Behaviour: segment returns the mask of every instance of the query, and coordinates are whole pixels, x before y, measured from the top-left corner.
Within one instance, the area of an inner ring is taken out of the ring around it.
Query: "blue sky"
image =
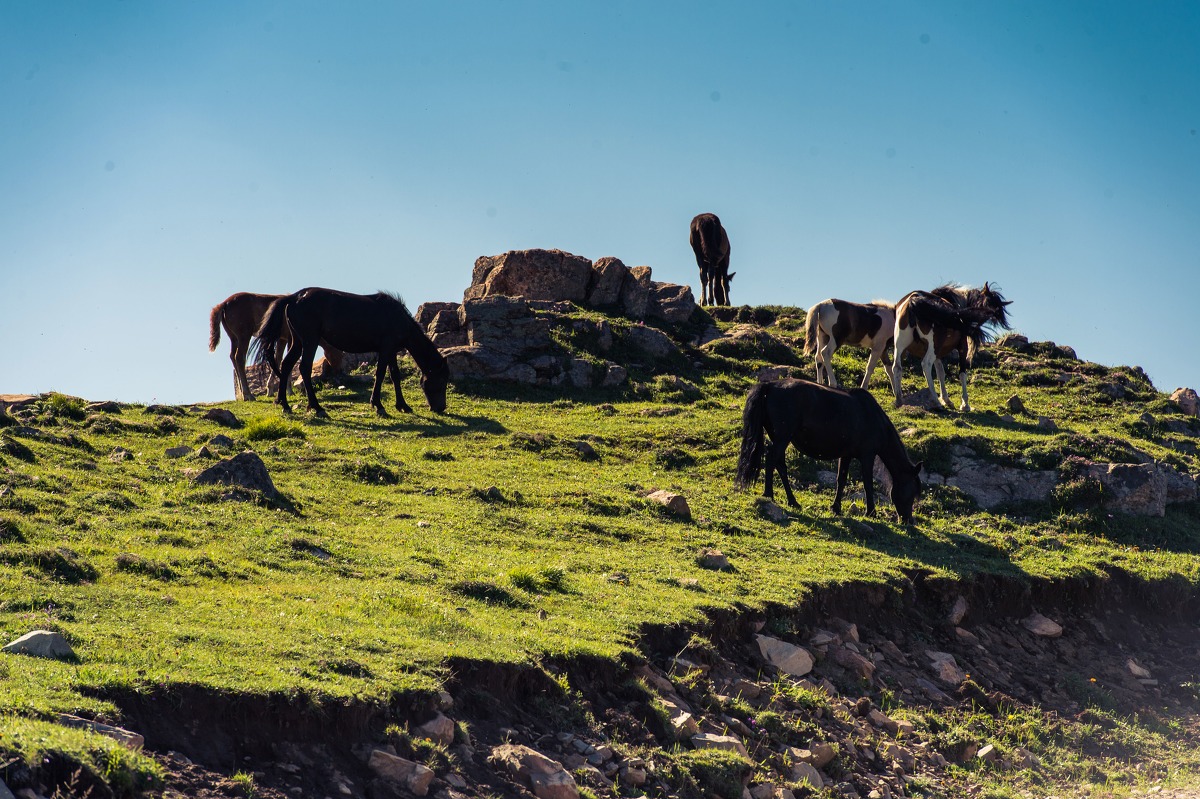
[[[227,346],[207,352],[208,309],[235,290],[283,293],[314,284],[361,292],[396,290],[410,302],[460,299],[476,256],[538,246],[653,266],[655,279],[696,284],[686,226],[696,212],[719,213],[732,239],[733,302],[808,305],[825,298],[890,299],[949,280],[1002,286],[1019,332],[1073,346],[1088,361],[1143,365],[1160,389],[1200,385],[1194,314],[1200,279],[1200,3],[1042,2],[530,3],[105,2],[0,4],[0,393],[61,391],[90,398],[187,403],[233,398]]]

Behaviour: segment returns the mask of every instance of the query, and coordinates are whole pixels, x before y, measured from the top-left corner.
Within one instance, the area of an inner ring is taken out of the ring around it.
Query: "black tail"
[[[297,299],[299,292],[279,298],[272,302],[267,311],[259,328],[254,335],[254,341],[251,347],[251,356],[255,363],[267,363],[277,378],[279,377],[279,366],[275,361],[275,351],[284,329],[287,308]]]
[[[761,471],[764,451],[764,432],[767,395],[771,387],[771,383],[760,383],[753,388],[748,395],[743,415],[742,443],[738,461],[735,484],[738,489],[745,489],[756,481]]]

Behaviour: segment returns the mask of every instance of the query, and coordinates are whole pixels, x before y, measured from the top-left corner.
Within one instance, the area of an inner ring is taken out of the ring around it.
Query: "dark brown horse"
[[[445,410],[449,370],[446,361],[398,297],[382,292],[371,295],[357,295],[324,288],[307,288],[272,302],[260,329],[256,332],[255,354],[258,361],[266,360],[277,374],[288,374],[298,361],[309,408],[321,416],[327,415],[317,401],[311,378],[312,365],[319,342],[326,341],[344,351],[378,354],[378,364],[370,402],[379,415],[387,415],[380,400],[385,369],[390,373],[396,395],[396,410],[412,412],[402,395],[397,357],[402,352],[409,351],[422,374],[421,385],[430,409],[439,414]],[[275,363],[273,350],[287,328],[293,340],[280,366]],[[291,412],[281,385],[278,399],[285,412]]]
[[[886,350],[893,338],[896,308],[890,303],[880,300],[865,305],[837,299],[829,299],[810,307],[806,318],[804,355],[815,356],[816,381],[836,388],[838,384],[832,368],[832,355],[843,345],[867,347],[870,353],[861,386],[867,389],[873,369],[882,361],[890,379],[891,367],[886,358]]]
[[[875,515],[873,465],[877,456],[892,477],[891,499],[902,522],[911,523],[914,503],[921,490],[919,475],[923,463],[912,464],[892,422],[868,391],[858,388],[843,391],[804,380],[785,379],[757,384],[748,395],[743,415],[742,442],[734,485],[743,490],[757,479],[764,457],[764,431],[772,441],[765,451],[764,497],[773,498],[773,471],[779,473],[789,506],[797,506],[787,475],[785,453],[789,443],[805,454],[819,459],[838,459],[836,495],[832,507],[833,514],[840,514],[850,461],[860,462],[864,482],[867,516]]]
[[[978,349],[990,336],[989,327],[996,326],[1009,330],[1006,307],[1012,303],[986,283],[982,289],[947,284],[929,292],[918,291],[906,295],[896,306],[896,318],[894,334],[895,360],[892,370],[892,384],[896,406],[901,404],[902,357],[906,352],[919,358],[929,391],[937,396],[943,407],[950,407],[950,401],[946,391],[944,359],[952,353],[958,353],[962,396],[961,411],[970,411],[967,390],[968,374]],[[941,392],[939,396],[935,390],[931,372],[935,367],[937,371]]]
[[[210,315],[210,327],[209,350],[214,351],[219,343],[222,326],[231,342],[230,357],[233,364],[236,401],[255,399],[246,374],[246,362],[252,339],[262,322],[271,303],[284,295],[237,292],[212,308]],[[334,348],[324,345],[325,357],[334,369],[340,370],[344,353]],[[283,347],[291,341],[285,329],[275,352],[276,360],[282,355]],[[268,382],[268,394],[272,389],[275,379],[273,371]]]
[[[728,236],[719,219],[715,214],[706,213],[695,216],[691,222],[689,239],[699,267],[702,292],[702,305],[730,306],[729,296],[730,282],[736,273],[729,273],[730,246]]]

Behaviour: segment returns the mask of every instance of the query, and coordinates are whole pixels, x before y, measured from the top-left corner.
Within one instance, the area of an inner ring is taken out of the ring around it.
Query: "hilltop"
[[[843,517],[830,516],[829,465],[791,456],[801,507],[785,510],[731,488],[745,394],[758,378],[810,373],[799,347],[804,311],[786,306],[693,311],[676,321],[573,302],[477,298],[417,316],[437,335],[459,336],[484,313],[510,326],[492,344],[538,341],[538,352],[511,346],[502,381],[474,353],[462,353],[447,413],[376,418],[366,405],[367,377],[352,375],[321,389],[329,419],[282,415],[270,402],[138,407],[47,394],[12,405],[0,418],[0,630],[5,643],[36,629],[61,633],[75,654],[65,659],[0,657],[0,778],[36,794],[259,796],[542,796],[752,796],[1044,795],[1073,784],[1120,792],[1198,773],[1195,603],[1200,572],[1199,421],[1154,387],[1139,369],[1080,362],[1068,347],[1012,337],[984,351],[972,379],[972,413],[892,405],[881,376],[871,388],[930,477],[912,526],[897,525],[885,500],[876,519],[863,518],[860,494]],[[270,488],[235,488],[195,480],[205,469],[250,449],[267,470]],[[854,385],[865,361],[855,349],[834,356],[841,383]],[[144,751],[127,748],[84,722],[101,722],[144,737]],[[657,490],[683,497],[687,513],[651,498]]]

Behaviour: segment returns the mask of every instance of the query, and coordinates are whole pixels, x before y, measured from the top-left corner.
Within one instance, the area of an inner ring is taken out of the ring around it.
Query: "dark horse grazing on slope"
[[[699,267],[702,291],[702,305],[728,306],[730,282],[736,273],[729,273],[730,246],[728,236],[716,214],[705,213],[695,216],[691,222],[689,239]]]
[[[735,486],[744,489],[756,480],[764,457],[764,431],[772,440],[765,453],[764,497],[773,498],[773,471],[778,471],[789,505],[797,505],[787,477],[785,453],[789,442],[808,456],[824,459],[838,459],[836,496],[831,508],[839,516],[851,459],[861,464],[865,490],[867,516],[875,515],[873,465],[877,455],[892,478],[891,499],[901,520],[908,525],[912,522],[913,505],[921,489],[919,474],[923,463],[912,464],[894,426],[868,390],[855,388],[848,391],[826,387],[806,380],[786,379],[757,384],[749,393],[743,415],[742,444],[738,462]]]
[[[891,367],[886,358],[886,349],[894,334],[895,308],[891,303],[879,300],[864,305],[831,298],[816,304],[809,309],[806,317],[804,355],[815,355],[816,381],[837,388],[838,382],[832,368],[832,355],[843,345],[867,347],[871,349],[861,387],[866,389],[874,369],[881,359],[890,381]]]
[[[936,368],[941,390],[939,401],[943,407],[950,407],[950,401],[946,391],[944,359],[952,352],[960,353],[961,411],[970,411],[967,390],[968,373],[978,349],[989,337],[988,327],[994,324],[1009,330],[1006,307],[1012,304],[986,282],[982,289],[947,284],[928,292],[912,292],[897,303],[894,335],[895,355],[892,373],[892,384],[896,407],[901,404],[902,356],[908,352],[921,359],[922,368],[930,392],[936,394],[930,368]]]
[[[223,326],[230,340],[230,358],[233,364],[236,400],[253,400],[254,395],[250,387],[246,372],[246,362],[252,339],[262,322],[271,303],[284,295],[237,292],[213,307],[210,313],[210,329],[209,350],[214,352],[220,340],[220,331]],[[328,346],[324,346],[326,358],[334,368],[340,370],[344,353]],[[275,357],[279,358],[283,353],[283,346],[291,341],[285,328],[276,348]],[[274,381],[268,382],[268,394]]]
[[[324,288],[307,288],[273,302],[256,336],[255,351],[257,361],[266,360],[276,374],[289,374],[298,360],[309,409],[321,416],[327,415],[318,403],[312,384],[311,371],[318,342],[325,341],[344,351],[378,353],[378,365],[370,402],[379,415],[386,415],[380,397],[385,369],[390,372],[396,395],[396,410],[412,412],[402,397],[397,357],[404,349],[410,353],[422,373],[421,385],[431,410],[441,414],[445,409],[449,370],[445,360],[399,298],[382,292],[371,295],[357,295]],[[274,364],[273,351],[286,326],[293,340],[281,365]],[[289,412],[282,380],[278,399],[285,412]]]

